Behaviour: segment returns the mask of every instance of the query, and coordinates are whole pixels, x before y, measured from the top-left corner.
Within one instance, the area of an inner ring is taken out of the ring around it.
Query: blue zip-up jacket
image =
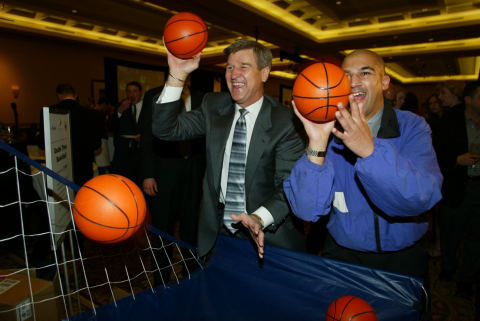
[[[412,113],[393,109],[386,99],[380,128],[374,141],[374,150],[371,155],[363,159],[356,156],[336,137],[329,142],[324,165],[311,163],[305,154],[296,163],[289,178],[284,181],[284,190],[293,211],[299,218],[308,221],[317,221],[319,217],[331,213],[330,220],[327,227],[331,235],[339,245],[355,250],[376,252],[395,251],[409,247],[419,240],[428,228],[428,223],[416,217],[433,207],[441,198],[441,185],[443,180],[432,145],[430,128],[424,119]]]

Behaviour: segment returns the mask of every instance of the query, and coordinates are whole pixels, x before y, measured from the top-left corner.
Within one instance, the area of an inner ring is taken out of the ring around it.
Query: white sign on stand
[[[44,107],[43,112],[45,140],[45,151],[46,167],[68,180],[73,182],[73,170],[72,166],[70,112],[67,110]],[[48,203],[51,221],[52,233],[60,233],[66,230],[71,222],[70,207],[68,203],[68,198],[73,202],[74,198],[74,194],[73,190],[49,176],[47,176]],[[62,236],[58,234],[54,234],[55,238],[55,246],[53,246],[53,250],[57,249],[60,244],[58,241]]]

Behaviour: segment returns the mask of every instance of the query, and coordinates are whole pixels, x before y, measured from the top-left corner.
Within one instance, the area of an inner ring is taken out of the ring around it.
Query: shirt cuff
[[[254,213],[261,217],[263,221],[264,225],[264,229],[265,228],[274,223],[274,220],[272,215],[271,214],[265,207],[261,206],[261,207],[257,209]]]
[[[164,87],[157,101],[157,104],[162,104],[177,101],[181,98],[182,90],[183,92],[183,87],[174,87],[164,86]]]
[[[117,112],[118,116],[119,119],[122,115],[121,113]]]

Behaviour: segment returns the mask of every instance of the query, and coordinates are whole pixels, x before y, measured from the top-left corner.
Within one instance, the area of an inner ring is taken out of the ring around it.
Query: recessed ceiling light
[[[435,39],[431,38],[430,37],[429,41],[433,41]]]
[[[317,15],[316,18],[318,18],[318,19],[322,17],[319,15]]]
[[[429,8],[425,8],[421,10],[424,11],[424,12],[429,10],[427,9]]]
[[[359,18],[357,18],[356,21],[361,21],[361,19]]]
[[[394,36],[394,39],[397,39],[398,37],[399,36]]]
[[[340,1],[337,1],[336,4],[339,5],[343,2]]]
[[[73,9],[72,12],[73,13],[77,13],[77,10]]]
[[[389,59],[392,59],[394,57],[389,57]]]

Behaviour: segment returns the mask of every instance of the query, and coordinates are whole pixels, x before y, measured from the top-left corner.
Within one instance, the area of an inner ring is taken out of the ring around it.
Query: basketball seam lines
[[[295,97],[305,99],[327,99],[328,97],[307,97],[295,95],[292,95]],[[346,95],[335,96],[331,96],[330,98],[336,98],[348,96],[351,94],[344,94]]]
[[[197,47],[190,51],[185,53],[179,54],[177,55],[186,55],[198,49],[203,43],[206,39],[205,34],[206,36],[206,32],[208,32],[208,29],[203,29],[205,30],[189,35],[185,36],[181,38],[176,39],[166,42],[165,44],[174,42],[180,40],[185,39],[194,35],[196,35],[202,33],[204,34],[204,38],[203,39]],[[188,19],[181,19],[173,22],[166,26],[165,26],[164,30],[166,30],[168,26],[172,25],[174,23],[182,21],[189,21],[194,22],[200,24],[200,25],[202,28],[206,27],[199,22],[194,20]]]
[[[319,86],[314,83],[307,77],[302,73],[299,74],[302,76],[315,87],[322,90],[326,90],[335,88],[339,86],[343,80],[345,76],[345,74],[344,73],[340,81],[337,85],[328,88],[324,88]],[[328,87],[328,82],[327,85]],[[324,66],[325,68],[325,65]],[[328,78],[328,75],[327,76]]]
[[[204,33],[207,31],[205,30],[198,32],[179,38],[166,42],[164,43],[167,44],[177,41],[188,38],[189,37],[199,34]],[[204,38],[205,40],[205,37]]]
[[[138,209],[138,202],[136,197],[129,185],[123,180],[121,176],[114,175],[110,175],[108,176],[112,176],[122,181],[127,187],[130,191],[135,201],[136,209],[136,215],[135,226],[138,226],[138,220],[139,216]],[[128,222],[130,223],[129,219]],[[132,234],[133,236],[133,233]]]
[[[199,21],[190,19],[181,19],[173,21],[172,22],[164,27],[164,30],[168,28],[171,25],[177,22],[184,21],[189,21],[194,22],[199,24],[203,27],[204,27]]]
[[[366,312],[362,312],[355,315],[351,317],[348,321],[351,321],[358,316],[369,313],[376,313],[373,311],[364,311]]]
[[[341,320],[345,311],[348,306],[356,297],[352,297],[354,298],[351,298],[345,306],[341,314],[340,320]]]
[[[329,76],[327,70],[327,69],[324,63],[321,64],[324,66],[326,76],[327,84],[327,97],[328,95],[327,102],[327,112],[326,112],[324,120],[326,120],[328,116],[329,110],[330,91],[329,82]]]
[[[82,214],[74,205],[74,208],[77,213],[83,218],[88,221],[94,224],[104,227],[114,229],[121,229],[119,230],[125,229],[127,230],[136,228],[137,227],[142,225],[131,226],[127,227],[115,227],[101,224],[97,222],[93,221]]]

